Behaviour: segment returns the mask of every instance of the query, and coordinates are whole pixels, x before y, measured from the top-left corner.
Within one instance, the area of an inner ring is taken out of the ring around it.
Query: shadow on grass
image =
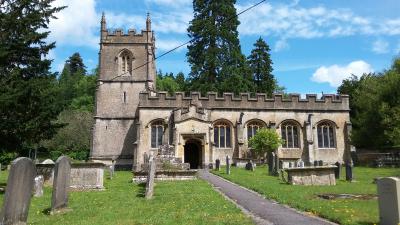
[[[136,196],[139,197],[145,198],[143,197],[145,197],[146,183],[139,183],[138,186],[139,187],[138,192]]]

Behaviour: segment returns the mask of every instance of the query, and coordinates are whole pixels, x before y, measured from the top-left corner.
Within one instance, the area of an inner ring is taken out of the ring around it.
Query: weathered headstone
[[[347,163],[345,167],[346,169],[346,181],[352,181],[353,179],[353,165],[351,163]]]
[[[220,159],[216,159],[216,170],[219,171],[220,169]]]
[[[113,164],[109,166],[109,179],[112,179],[114,175],[115,168],[114,164]]]
[[[151,199],[153,197],[154,189],[154,183],[156,168],[156,159],[151,156],[149,162],[150,163],[149,170],[147,178],[145,194],[145,198],[147,199]]]
[[[304,161],[300,160],[297,164],[297,167],[304,168],[305,164],[304,166]]]
[[[226,156],[226,172],[229,176],[230,172],[230,160],[229,156]]]
[[[35,166],[31,159],[23,157],[21,157],[14,160],[11,164],[10,172],[8,178],[7,182],[6,191],[4,197],[3,207],[0,216],[0,224],[5,225],[26,224],[27,220],[31,197],[34,183],[34,179],[36,175],[36,171]]]
[[[33,194],[35,197],[39,197],[43,196],[43,189],[44,181],[44,177],[43,175],[39,175],[35,177],[34,182],[34,187]]]
[[[276,167],[275,160],[275,156],[273,152],[268,152],[267,155],[268,153],[267,157],[268,163],[268,173],[269,175],[273,175],[275,170],[276,170],[275,167]]]
[[[252,161],[251,159],[245,166],[245,169],[248,170],[254,171],[255,170],[255,166],[253,162]]]
[[[55,164],[53,160],[49,159],[47,159],[43,161],[42,164]]]
[[[340,179],[341,173],[341,168],[342,166],[340,162],[336,162],[335,164],[337,167],[335,170],[335,177],[336,179]]]
[[[54,172],[53,187],[51,207],[51,211],[52,213],[56,213],[63,210],[67,208],[68,204],[68,191],[70,180],[71,168],[71,164],[70,159],[66,156],[60,156],[57,160],[55,164]]]
[[[393,177],[388,177],[377,180],[378,195],[379,211],[380,225],[395,225],[400,224],[400,179]]]

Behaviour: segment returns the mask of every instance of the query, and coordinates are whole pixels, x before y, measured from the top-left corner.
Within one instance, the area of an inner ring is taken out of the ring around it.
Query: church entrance
[[[190,169],[196,169],[200,168],[201,164],[201,143],[194,141],[189,140],[188,142],[187,140],[184,146],[184,163],[189,163],[190,165]]]

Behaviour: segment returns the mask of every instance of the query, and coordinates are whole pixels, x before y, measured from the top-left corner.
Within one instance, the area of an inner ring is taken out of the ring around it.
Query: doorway
[[[197,142],[193,141],[187,141],[184,147],[184,163],[189,163],[190,165],[190,169],[199,169],[201,165],[201,144]]]

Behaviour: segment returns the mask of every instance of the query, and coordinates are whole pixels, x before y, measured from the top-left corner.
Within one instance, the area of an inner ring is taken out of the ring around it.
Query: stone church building
[[[329,163],[341,162],[349,160],[350,154],[349,134],[351,130],[349,114],[349,99],[347,95],[323,95],[320,99],[315,95],[307,95],[304,100],[297,94],[287,95],[275,94],[271,99],[261,93],[253,97],[246,93],[236,96],[231,93],[225,93],[221,96],[211,92],[202,97],[197,91],[187,95],[178,92],[171,96],[164,92],[159,92],[154,89],[156,80],[155,51],[155,38],[151,26],[150,17],[146,21],[146,29],[139,33],[132,29],[125,33],[121,30],[107,31],[104,14],[101,21],[101,37],[100,42],[98,87],[96,93],[95,122],[93,128],[91,155],[91,160],[110,164],[113,160],[117,165],[140,170],[147,156],[156,152],[160,145],[171,145],[175,151],[175,156],[181,158],[183,162],[190,163],[190,168],[203,168],[214,163],[216,159],[224,159],[228,154],[234,162],[252,156],[247,142],[261,127],[273,128],[286,141],[278,150],[278,155],[285,165],[301,160],[307,164],[319,160]]]

